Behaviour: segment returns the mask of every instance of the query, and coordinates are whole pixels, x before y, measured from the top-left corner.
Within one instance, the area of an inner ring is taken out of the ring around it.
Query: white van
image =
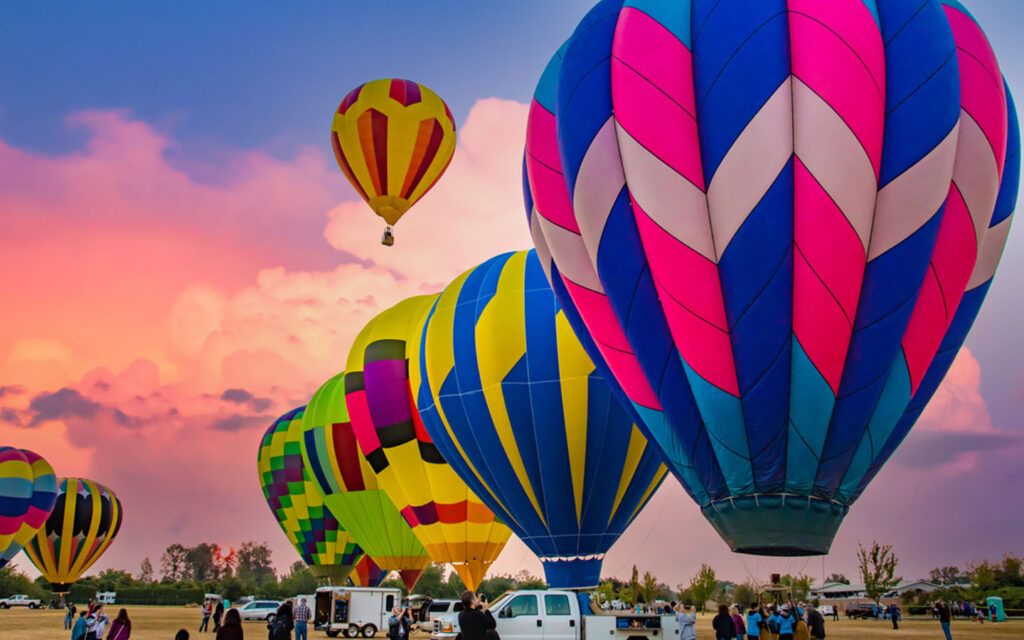
[[[108,605],[112,605],[116,603],[116,592],[96,592],[96,600],[98,604]]]
[[[342,633],[349,638],[355,638],[360,635],[365,638],[373,638],[380,629],[387,630],[387,621],[394,606],[401,604],[401,590],[396,588],[328,587],[317,588],[314,611],[314,629],[325,631],[328,637],[337,637]]]

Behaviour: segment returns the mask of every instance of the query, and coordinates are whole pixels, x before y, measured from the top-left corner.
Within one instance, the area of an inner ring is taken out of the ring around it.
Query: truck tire
[[[373,638],[377,632],[377,628],[372,624],[368,624],[363,626],[360,632],[363,638]]]
[[[269,613],[265,619],[268,625],[272,624],[276,616],[276,613],[271,613],[270,615]]]
[[[325,632],[328,637],[331,638],[335,638],[339,636],[340,632],[336,630],[326,630]]]
[[[360,629],[357,625],[351,625],[343,631],[346,638],[355,638],[359,636]]]
[[[37,609],[38,607],[35,603],[31,603],[28,605],[29,609]]]
[[[0,604],[0,609],[8,609],[9,607],[9,605],[5,602],[1,603]]]

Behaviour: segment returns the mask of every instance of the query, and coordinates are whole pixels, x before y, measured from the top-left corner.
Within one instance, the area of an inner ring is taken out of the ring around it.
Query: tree
[[[599,601],[603,604],[608,604],[615,599],[615,587],[612,582],[606,579],[599,584],[597,591],[599,597]]]
[[[209,543],[201,543],[188,549],[185,558],[185,573],[187,578],[197,583],[209,580],[216,580],[220,578],[220,570],[217,565],[216,557],[219,549],[216,545]]]
[[[252,581],[255,585],[260,586],[265,582],[276,579],[271,560],[271,551],[266,543],[258,543],[254,541],[246,541],[237,550],[237,575],[243,581]]]
[[[836,583],[848,585],[850,584],[850,580],[842,573],[832,573],[826,580],[826,582]]]
[[[236,577],[229,577],[221,582],[221,595],[230,602],[234,602],[240,599],[245,593],[245,588],[242,582]]]
[[[780,578],[780,583],[790,588],[794,600],[798,602],[805,601],[809,594],[812,581],[811,576],[801,574],[794,576],[787,574]]]
[[[1024,586],[1024,575],[1022,575],[1022,559],[1011,554],[1006,554],[1003,558],[1002,564],[995,569],[995,578],[996,582],[999,587],[1019,587]]]
[[[648,571],[646,571],[640,583],[640,594],[644,602],[649,604],[653,602],[656,598],[658,590],[658,580]]]
[[[757,592],[754,586],[750,582],[746,582],[737,585],[733,593],[733,601],[745,609],[748,608],[757,601]]]
[[[631,577],[629,585],[630,602],[635,603],[640,603],[640,590],[639,573],[636,565],[633,565]]]
[[[714,597],[718,586],[717,578],[714,570],[708,564],[702,564],[697,573],[691,580],[689,588],[696,605],[703,611],[706,602]]]
[[[188,553],[188,549],[182,545],[176,543],[167,547],[161,558],[161,573],[162,577],[165,582],[177,582],[183,579],[185,575],[185,560]]]
[[[147,557],[141,562],[139,581],[149,584],[153,582],[153,568],[149,557]]]
[[[932,569],[929,574],[929,578],[932,583],[943,585],[951,585],[956,584],[961,576],[961,572],[959,568],[954,566],[946,566]]]
[[[985,560],[978,564],[973,564],[968,565],[968,573],[972,585],[977,589],[981,591],[990,591],[996,587],[995,568],[989,561]]]
[[[451,585],[444,581],[444,567],[439,564],[433,563],[425,568],[416,585],[416,592],[434,599],[445,598],[457,598],[459,594],[454,592]]]
[[[99,591],[115,591],[132,587],[134,581],[132,577],[128,572],[121,570],[108,569],[101,572],[96,578],[96,586]]]
[[[859,566],[867,597],[877,604],[882,596],[890,591],[901,581],[902,577],[894,576],[898,560],[892,549],[891,545],[880,545],[877,541],[873,541],[871,549],[867,550],[858,542],[858,554]]]
[[[319,585],[317,580],[303,562],[299,561],[293,563],[291,573],[280,581],[279,586],[280,591],[286,596],[313,594]]]

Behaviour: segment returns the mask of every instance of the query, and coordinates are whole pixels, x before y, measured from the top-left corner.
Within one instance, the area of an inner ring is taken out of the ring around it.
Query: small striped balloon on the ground
[[[304,464],[301,450],[302,422],[305,406],[288,412],[276,420],[263,435],[257,457],[259,482],[268,506],[290,542],[316,577],[328,579],[333,584],[341,586],[363,553],[348,533],[324,504],[323,499]]]
[[[362,329],[351,347],[345,375],[346,401],[360,448],[382,487],[398,508],[434,562],[452,564],[468,589],[475,590],[511,535],[509,528],[495,519],[494,513],[480,501],[443,458],[424,427],[412,394],[411,379],[419,379],[409,368],[411,351],[419,349],[423,325],[437,295],[408,298],[375,317]]]
[[[548,66],[538,85],[529,116],[525,160],[525,193],[531,233],[555,289],[576,329],[593,337],[595,351],[708,519],[735,551],[781,555],[825,553],[853,501],[903,440],[951,365],[985,297],[1007,238],[1017,193],[1020,167],[1018,122],[995,55],[980,26],[957,0],[603,0],[592,9]]]
[[[60,480],[56,502],[50,515],[25,550],[30,560],[57,593],[66,593],[71,587],[96,561],[108,548],[120,530],[123,517],[121,502],[109,488],[95,481],[79,478],[65,478]]]
[[[0,568],[4,567],[36,534],[46,521],[54,506],[57,496],[57,480],[53,470],[46,460],[32,451],[3,446],[0,450]]]
[[[379,79],[362,85],[351,91],[340,104],[335,114],[331,129],[332,144],[339,166],[351,184],[376,214],[392,225],[438,181],[450,162],[456,145],[455,124],[449,109],[438,95],[423,85],[404,79]]]
[[[667,472],[657,448],[641,433],[593,364],[561,311],[534,251],[500,255],[459,276],[442,292],[425,326],[420,351],[412,353],[411,368],[419,371],[417,403],[429,435],[457,473],[542,561],[549,587],[583,588],[597,585],[603,556],[645,505]]]
[[[380,486],[372,469],[360,451],[346,403],[344,391],[344,371],[324,383],[311,399],[303,416],[302,456],[326,505],[364,551],[384,571],[398,570],[409,590],[430,562],[430,557],[394,504]]]

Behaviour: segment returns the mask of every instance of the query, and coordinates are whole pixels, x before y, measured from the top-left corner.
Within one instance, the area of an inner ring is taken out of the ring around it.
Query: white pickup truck
[[[0,599],[0,609],[7,609],[13,607],[27,607],[31,609],[36,609],[42,607],[41,601],[37,599],[31,599],[26,595],[22,594],[8,596],[10,597]]]
[[[497,631],[502,640],[671,640],[678,637],[679,631],[675,618],[669,615],[620,613],[596,614],[582,612],[577,594],[571,591],[551,590],[526,590],[506,593],[490,606],[497,624]],[[458,613],[434,618],[434,629],[430,636],[431,640],[461,640],[458,625]]]

